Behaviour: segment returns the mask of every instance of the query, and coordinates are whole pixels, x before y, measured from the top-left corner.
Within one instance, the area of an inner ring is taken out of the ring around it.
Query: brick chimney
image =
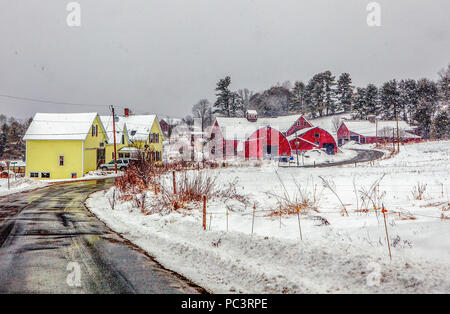
[[[130,115],[130,111],[129,108],[125,108],[124,111],[124,117],[128,117]]]

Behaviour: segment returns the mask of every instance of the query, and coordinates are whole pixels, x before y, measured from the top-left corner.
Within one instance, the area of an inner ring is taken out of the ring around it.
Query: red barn
[[[302,115],[294,115],[272,118],[258,118],[256,111],[248,111],[245,118],[230,118],[218,117],[214,123],[211,132],[209,147],[210,156],[217,159],[237,157],[252,159],[271,159],[282,156],[289,156],[291,152],[289,143],[286,138],[286,134],[292,134],[301,129],[311,127],[311,125]]]
[[[361,144],[383,142],[391,142],[397,138],[397,121],[379,121],[357,120],[346,120],[341,123],[337,133],[339,146],[340,146],[350,141],[354,141]],[[415,129],[405,121],[399,121],[398,124],[400,140],[404,142],[420,141],[421,137],[411,133]]]
[[[288,141],[284,135],[279,131],[268,126],[257,130],[245,141],[244,146],[244,153],[245,159],[271,159],[275,157],[284,156],[291,156],[291,148]]]
[[[296,132],[288,137],[291,149],[294,151],[300,151],[298,152],[309,150],[316,148],[325,150],[329,154],[333,154],[333,155],[337,153],[337,147],[336,142],[334,138],[330,133],[325,130],[318,127],[310,127]]]

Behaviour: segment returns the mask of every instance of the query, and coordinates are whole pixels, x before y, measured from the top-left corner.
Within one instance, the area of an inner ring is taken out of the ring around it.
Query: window
[[[318,141],[316,141],[315,144],[320,147],[320,142]]]
[[[314,136],[316,138],[320,138],[320,133],[315,133]]]
[[[98,127],[96,124],[95,129],[95,136],[98,137]]]
[[[125,135],[122,135],[122,137],[121,141],[122,145],[125,145]]]
[[[159,133],[155,133],[155,143],[159,143]]]
[[[308,124],[305,120],[303,123],[303,126],[307,126]]]
[[[102,142],[98,145],[102,148],[104,147],[104,142]]]
[[[30,172],[30,178],[38,178],[39,177],[39,173],[37,172]]]
[[[97,137],[98,135],[98,127],[97,125],[93,125],[92,128],[92,134],[91,134],[93,138],[94,136]]]
[[[73,179],[77,178],[77,173],[71,173],[71,178]]]
[[[59,157],[59,166],[64,166],[64,157],[65,156],[61,155]]]
[[[50,178],[50,173],[48,172],[42,172],[41,174],[41,178]]]

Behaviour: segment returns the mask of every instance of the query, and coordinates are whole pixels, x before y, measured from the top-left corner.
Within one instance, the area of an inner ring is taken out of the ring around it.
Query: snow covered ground
[[[10,179],[10,189],[8,189],[8,179],[0,179],[0,196],[3,196],[15,193],[22,192],[42,187],[48,184],[49,183],[28,178],[19,178],[15,179],[14,177]]]
[[[450,218],[449,203],[450,141],[403,145],[399,155],[371,163],[325,168],[277,168],[275,164],[264,164],[260,167],[232,167],[213,171],[219,178],[219,183],[224,186],[238,178],[238,193],[248,196],[250,204],[245,205],[235,200],[212,200],[208,201],[207,231],[202,231],[202,216],[200,203],[192,210],[184,210],[166,215],[144,215],[129,202],[117,204],[115,210],[111,210],[108,200],[111,196],[111,190],[93,194],[86,203],[93,213],[115,230],[148,252],[166,267],[179,273],[212,292],[221,293],[415,293],[450,293]],[[269,215],[280,207],[276,198],[286,191],[292,199],[298,194],[297,185],[311,202],[315,198],[318,212],[312,211],[299,216],[303,241],[301,240],[297,215]],[[384,221],[381,213],[376,214],[372,203],[361,198],[374,182],[381,179],[374,200],[378,208],[383,205],[387,211],[387,223],[392,253],[392,262],[389,258]],[[319,175],[331,184],[339,198],[329,189],[324,188]],[[421,199],[413,198],[413,191],[426,186]],[[350,216],[342,216],[342,201]],[[256,208],[253,222],[253,203]]]

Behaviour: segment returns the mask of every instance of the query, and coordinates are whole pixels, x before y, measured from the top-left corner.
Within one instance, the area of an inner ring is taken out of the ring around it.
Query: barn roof
[[[300,130],[295,133],[294,133],[287,137],[288,141],[290,141],[297,138],[297,137],[302,135],[314,129],[319,128],[317,127],[308,127],[310,128],[305,128]]]
[[[348,120],[341,122],[346,125],[349,131],[362,135],[366,137],[375,137],[378,131],[379,137],[381,133],[389,131],[392,132],[392,129],[397,129],[397,121],[391,121],[381,120],[376,123],[371,122],[366,120]],[[405,121],[398,121],[399,129],[403,135],[413,138],[420,138],[419,136],[412,134],[408,133],[415,129]]]
[[[288,116],[283,116],[271,118],[259,118],[254,122],[249,121],[245,118],[239,118],[217,117],[216,120],[222,133],[223,137],[227,140],[246,140],[250,136],[257,130],[268,126],[281,132],[286,133],[294,124],[298,120],[303,116],[301,115],[290,115]]]
[[[80,140],[84,141],[89,133],[92,126],[97,116],[97,113],[36,113],[24,137],[24,140]]]

